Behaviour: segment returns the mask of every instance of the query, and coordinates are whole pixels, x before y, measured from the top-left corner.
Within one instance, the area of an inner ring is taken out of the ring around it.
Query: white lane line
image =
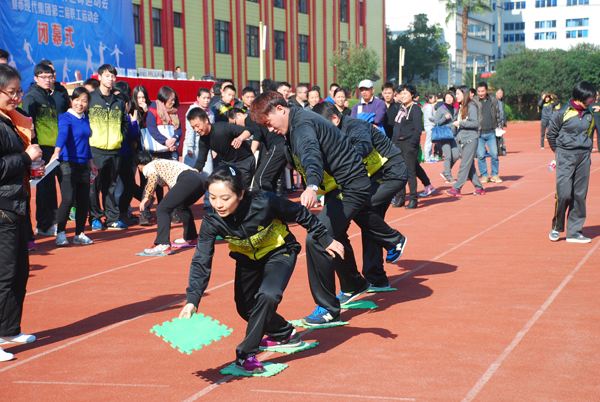
[[[574,277],[600,245],[597,241],[593,248],[591,248],[575,267],[562,281],[553,291],[550,295],[540,307],[527,322],[524,326],[515,336],[511,342],[488,368],[485,372],[462,400],[464,402],[472,401],[480,392],[500,368],[503,363],[519,344],[540,318],[547,310],[562,291]]]
[[[48,385],[57,385],[80,386],[97,386],[120,387],[125,387],[148,388],[167,388],[171,385],[153,384],[135,384],[113,383],[98,383],[76,382],[52,381],[30,381],[22,380],[20,381],[13,381],[13,383],[18,384]]]
[[[367,400],[371,399],[378,400],[385,400],[408,401],[416,401],[416,398],[402,397],[374,396],[370,395],[347,394],[335,393],[311,392],[289,391],[278,390],[256,389],[251,390],[255,392],[291,395],[317,396],[322,397],[349,398],[355,398]]]
[[[100,329],[78,338],[53,348],[19,361],[6,367],[0,368],[0,373],[13,369],[27,363],[61,350],[84,341],[91,338],[139,319],[147,315],[163,310],[180,303],[184,299],[179,299],[151,310],[145,313],[129,319],[122,321]],[[206,290],[209,292],[220,288],[232,284],[234,280],[231,280]]]

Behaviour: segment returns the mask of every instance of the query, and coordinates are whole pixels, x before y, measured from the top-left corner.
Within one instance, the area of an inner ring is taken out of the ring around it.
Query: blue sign
[[[131,0],[47,0],[43,1],[29,0],[0,0],[0,48],[7,50],[10,54],[9,63],[21,73],[23,83],[32,82],[34,65],[44,59],[51,60],[56,70],[57,81],[66,82],[76,81],[76,71],[80,72],[84,80],[96,72],[99,66],[106,63],[123,68],[135,68],[135,49],[133,27],[133,9]]]

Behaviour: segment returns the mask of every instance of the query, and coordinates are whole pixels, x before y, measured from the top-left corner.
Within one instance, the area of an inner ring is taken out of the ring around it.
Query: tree
[[[414,20],[407,31],[392,39],[390,31],[388,29],[387,46],[387,64],[388,80],[392,77],[397,77],[398,67],[398,50],[401,45],[405,50],[405,64],[403,68],[403,75],[408,83],[418,77],[424,80],[428,79],[435,70],[437,66],[447,61],[449,45],[443,39],[443,31],[439,24],[429,25],[429,21],[426,14],[418,14],[414,16]]]
[[[364,47],[358,47],[352,46],[345,49],[338,49],[334,54],[331,60],[331,64],[337,71],[337,80],[341,87],[351,90],[355,89],[361,80],[368,79],[375,81],[381,77],[378,75],[379,63],[379,58],[376,53],[372,49]]]
[[[476,14],[491,11],[489,0],[439,0],[445,2],[447,15],[446,22],[448,23],[452,18],[461,14],[461,33],[462,55],[462,64],[461,77],[465,77],[466,73],[467,59],[467,41],[469,14]]]

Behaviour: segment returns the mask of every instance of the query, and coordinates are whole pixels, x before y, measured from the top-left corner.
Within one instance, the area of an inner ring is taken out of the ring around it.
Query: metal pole
[[[266,43],[266,24],[265,26],[261,20],[259,23],[259,85],[261,89],[262,87],[261,85],[264,79],[264,67]]]
[[[476,81],[478,65],[477,59],[474,56],[473,67],[473,72],[472,83],[473,83],[472,87],[475,88],[476,88]]]
[[[501,56],[502,26],[502,14],[503,6],[497,3],[496,2],[497,22],[497,52],[496,63],[500,60]]]
[[[405,50],[401,45],[399,48],[399,70],[398,81],[398,85],[401,85],[402,83],[402,75],[404,63]]]

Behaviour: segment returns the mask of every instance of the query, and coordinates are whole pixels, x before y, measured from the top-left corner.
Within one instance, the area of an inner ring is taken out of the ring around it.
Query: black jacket
[[[187,291],[187,302],[192,303],[197,306],[207,286],[210,276],[214,251],[215,237],[220,236],[229,243],[230,256],[242,264],[263,263],[268,261],[270,255],[277,250],[283,249],[298,253],[301,248],[285,222],[295,222],[304,227],[324,247],[328,247],[333,240],[328,233],[325,227],[316,216],[310,213],[305,207],[269,192],[259,192],[246,193],[234,215],[223,218],[214,212],[208,214],[203,219],[196,249],[190,265],[189,284]]]
[[[324,193],[335,189],[335,183],[343,189],[362,191],[371,187],[361,159],[354,149],[346,136],[328,120],[315,113],[292,107],[289,111],[289,127],[286,136],[292,162],[305,179],[307,185],[318,185]],[[330,188],[333,181],[334,187]]]
[[[24,216],[27,212],[28,196],[25,179],[31,165],[31,159],[25,151],[25,145],[17,133],[16,129],[10,119],[0,115],[0,209]]]
[[[591,152],[593,144],[592,136],[595,124],[592,113],[588,107],[580,118],[577,111],[568,103],[562,109],[553,114],[549,122],[547,137],[550,147],[554,152],[558,148],[575,152]]]
[[[421,108],[417,103],[413,103],[408,108],[407,115],[402,118],[400,122],[396,122],[395,120],[397,113],[402,106],[400,105],[396,108],[392,109],[392,107],[388,108],[389,117],[393,114],[394,122],[392,142],[397,145],[402,141],[408,141],[417,147],[420,142],[421,133],[424,131],[423,114]]]
[[[194,168],[201,172],[206,162],[209,150],[214,151],[222,161],[234,164],[237,162],[253,156],[250,145],[245,140],[238,149],[232,148],[231,142],[243,132],[247,130],[245,127],[225,122],[217,122],[211,125],[211,130],[208,135],[198,136],[198,156]]]

